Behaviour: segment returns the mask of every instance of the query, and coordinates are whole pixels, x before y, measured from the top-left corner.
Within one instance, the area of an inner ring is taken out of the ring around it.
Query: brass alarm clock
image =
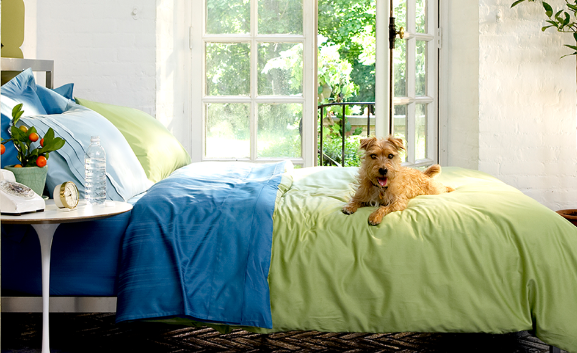
[[[55,203],[59,208],[63,208],[74,209],[78,205],[79,199],[79,192],[75,184],[70,181],[68,181],[58,185],[57,184],[54,190],[53,195]]]

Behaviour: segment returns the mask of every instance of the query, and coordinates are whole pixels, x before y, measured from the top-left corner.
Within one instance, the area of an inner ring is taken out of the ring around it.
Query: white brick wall
[[[55,86],[71,82],[75,82],[75,96],[87,99],[137,108],[155,116],[156,96],[156,0],[123,1],[107,0],[69,0],[49,1],[25,0],[26,14],[24,55],[28,58],[51,59],[55,61]],[[132,13],[136,8],[136,16]]]
[[[559,59],[570,50],[563,49],[562,44],[571,42],[572,36],[551,31],[542,32],[544,12],[539,2],[523,4],[510,10],[511,0],[479,0],[479,169],[490,173],[519,189],[552,209],[577,208],[576,77],[576,57]],[[550,5],[560,7],[565,1],[553,0]]]

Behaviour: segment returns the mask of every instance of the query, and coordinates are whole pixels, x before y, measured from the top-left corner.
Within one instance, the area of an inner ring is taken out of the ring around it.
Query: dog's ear
[[[405,149],[404,146],[402,139],[396,138],[391,135],[388,137],[388,141],[394,145],[397,149],[398,150]]]
[[[366,150],[376,142],[376,137],[371,137],[363,139],[360,142],[360,148],[364,150]]]

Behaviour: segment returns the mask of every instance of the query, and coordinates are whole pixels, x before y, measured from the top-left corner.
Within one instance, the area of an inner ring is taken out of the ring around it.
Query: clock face
[[[57,185],[54,191],[54,199],[57,206],[61,208],[65,207],[70,209],[74,208],[78,205],[79,199],[79,194],[78,190],[76,186],[73,182],[68,181],[59,185]]]
[[[77,188],[74,183],[70,182],[66,182],[64,188],[64,194],[63,196],[66,202],[64,203],[63,201],[63,204],[68,205],[65,207],[72,208],[76,207],[79,201],[79,194]]]

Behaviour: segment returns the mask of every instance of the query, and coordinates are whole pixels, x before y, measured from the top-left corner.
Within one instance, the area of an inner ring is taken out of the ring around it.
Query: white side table
[[[133,205],[125,202],[107,201],[105,206],[99,206],[91,207],[84,204],[79,204],[76,209],[68,212],[59,210],[52,198],[46,202],[46,207],[44,212],[30,213],[18,216],[2,215],[1,222],[5,224],[31,224],[35,230],[39,238],[41,248],[42,268],[42,301],[43,323],[42,348],[42,353],[49,353],[49,299],[50,263],[51,247],[54,234],[59,225],[63,223],[68,223],[89,221],[99,219],[106,218],[130,211]]]

